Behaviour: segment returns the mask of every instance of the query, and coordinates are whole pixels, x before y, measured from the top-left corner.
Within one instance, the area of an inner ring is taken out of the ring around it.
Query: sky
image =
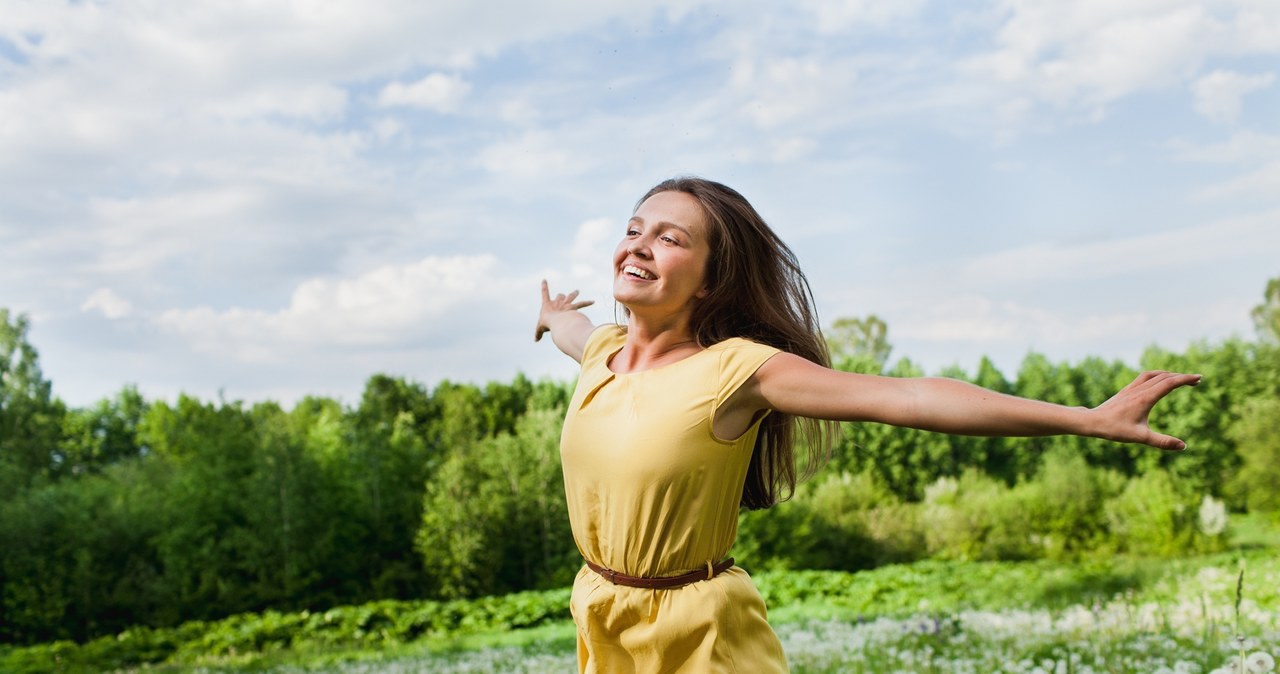
[[[547,341],[533,343],[540,279],[597,301],[587,312],[595,322],[614,321],[610,254],[638,197],[666,176],[693,174],[724,182],[741,191],[794,249],[812,285],[822,323],[874,314],[886,321],[893,360],[908,357],[930,374],[953,365],[972,372],[985,354],[1011,379],[1030,351],[1064,363],[1095,356],[1136,365],[1149,345],[1180,351],[1195,341],[1255,336],[1248,313],[1280,266],[1280,5],[1272,0],[994,0],[989,2],[838,0],[698,2],[317,0],[226,2],[0,0],[0,306],[26,315],[44,373],[67,404],[83,407],[135,384],[147,398],[294,402],[310,394],[356,403],[368,377],[381,372],[423,383],[510,381],[518,374],[569,381],[576,367]]]

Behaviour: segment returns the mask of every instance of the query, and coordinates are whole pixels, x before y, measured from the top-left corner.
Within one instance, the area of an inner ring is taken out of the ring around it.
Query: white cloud
[[[1237,300],[1179,301],[1132,311],[1114,307],[1102,309],[1086,305],[1077,307],[1031,305],[999,299],[996,295],[970,294],[956,299],[953,307],[940,307],[935,304],[910,305],[887,317],[895,353],[909,358],[931,373],[954,363],[971,368],[983,357],[990,357],[1008,378],[1015,375],[1024,357],[1031,352],[1043,353],[1053,361],[1076,361],[1089,357],[1119,360],[1136,367],[1144,350],[1153,344],[1177,351],[1205,337],[1247,336],[1249,302]]]
[[[570,177],[582,173],[591,160],[571,149],[578,143],[573,143],[575,132],[567,129],[562,131],[532,130],[497,142],[483,149],[476,162],[489,172],[499,175],[526,178]]]
[[[915,16],[923,4],[920,0],[896,0],[892,2],[886,2],[875,0],[809,0],[801,4],[815,13],[818,21],[817,32],[824,34],[836,33],[855,27],[871,27],[884,29],[896,21]]]
[[[1230,180],[1208,186],[1196,192],[1194,196],[1199,199],[1206,200],[1240,197],[1246,195],[1268,197],[1273,197],[1280,192],[1280,160],[1269,162],[1254,170]],[[1272,226],[1280,231],[1280,217],[1276,217]]]
[[[1172,143],[1171,147],[1180,159],[1191,161],[1231,164],[1252,162],[1280,157],[1280,135],[1269,135],[1245,130],[1234,133],[1227,141],[1205,145],[1199,145],[1183,141]]]
[[[1132,2],[1101,0],[1062,2],[1055,0],[1002,0],[996,49],[961,60],[961,70],[981,79],[990,78],[1004,89],[1003,97],[1016,100],[1028,96],[1059,108],[1073,111],[1094,124],[1105,117],[1109,104],[1140,92],[1166,90],[1191,82],[1206,62],[1215,57],[1280,53],[1280,13],[1273,2],[1250,0],[1140,0]],[[1213,108],[1213,114],[1230,114],[1229,104],[1220,93],[1205,94],[1224,103],[1227,108]]]
[[[371,130],[375,138],[382,142],[386,142],[398,135],[404,130],[404,125],[396,119],[386,117],[378,119],[372,126]]]
[[[1238,119],[1242,108],[1242,99],[1247,94],[1270,86],[1274,80],[1274,74],[1270,73],[1251,75],[1225,70],[1216,70],[1198,79],[1192,84],[1192,91],[1195,101],[1195,110],[1213,122],[1232,123]]]
[[[802,159],[816,149],[817,145],[812,139],[800,137],[793,137],[784,139],[774,143],[772,155],[775,162],[781,164],[790,163]]]
[[[528,99],[523,97],[506,100],[499,107],[499,118],[513,125],[529,125],[538,119],[539,115],[537,110]]]
[[[597,306],[591,311],[602,320],[611,320],[603,317],[612,297],[612,264],[614,248],[620,239],[624,223],[606,218],[598,218],[585,221],[579,226],[569,253],[571,273],[566,286],[563,290],[578,289],[582,299],[594,301]]]
[[[1205,38],[1216,30],[1212,19],[1199,7],[1178,2],[1119,3],[1103,0],[1062,3],[1049,0],[1008,0],[1004,5],[1010,16],[998,31],[1000,49],[970,61],[968,65],[988,72],[1003,81],[1053,103],[1094,108],[1139,90],[1168,86],[1191,73],[1202,60],[1206,47]]]
[[[556,286],[607,301],[609,254],[630,203],[657,178],[680,173],[704,174],[743,188],[798,247],[828,235],[809,269],[843,289],[866,274],[888,279],[877,306],[910,306],[912,279],[880,264],[972,274],[966,281],[923,273],[934,287],[991,301],[984,323],[922,307],[894,329],[993,339],[1035,326],[1108,325],[1116,304],[1089,313],[1034,303],[1077,273],[1112,280],[1125,270],[1163,280],[1206,259],[1234,260],[1275,248],[1276,138],[1243,129],[1219,145],[1206,145],[1205,124],[1172,129],[1181,182],[1167,184],[1146,132],[1186,123],[1183,113],[1149,124],[1174,99],[1190,111],[1192,80],[1217,68],[1259,73],[1280,42],[1280,4],[1272,0],[1011,0],[973,11],[940,3],[801,0],[801,7],[674,0],[664,5],[584,0],[487,4],[409,0],[160,4],[125,0],[108,3],[8,3],[0,30],[24,55],[0,67],[0,286],[6,302],[55,322],[68,338],[41,351],[69,382],[88,361],[113,361],[93,374],[101,381],[164,380],[174,389],[266,391],[331,391],[330,371],[356,382],[371,371],[398,368],[426,377],[501,377],[559,356],[528,339],[540,267]],[[992,229],[1032,220],[1042,241],[1079,239],[1030,184],[1036,176],[1093,202],[1079,217],[1106,221],[1109,207],[1147,200],[1150,219],[1186,222],[1191,181],[1211,185],[1199,197],[1249,194],[1247,203],[1191,203],[1196,209],[1273,209],[1211,231],[1070,246],[1021,246],[965,266],[923,244],[944,223],[975,227],[974,242],[1007,240]],[[1094,162],[1081,172],[1077,156],[1123,155],[1132,183]],[[1061,118],[1100,120],[1087,137],[1062,133]],[[973,130],[1009,127],[996,151]],[[132,359],[106,359],[93,340],[111,341]],[[1232,294],[1216,269],[1196,284]],[[1135,105],[1109,120],[1107,107],[1128,95]],[[1245,177],[1196,162],[1239,162]],[[969,62],[971,77],[956,77],[955,64]],[[1024,170],[990,176],[992,164]]]
[[[209,111],[216,116],[242,120],[255,120],[275,115],[311,122],[322,122],[341,118],[347,107],[348,95],[345,89],[330,83],[289,85],[265,90],[249,90],[210,104]]]
[[[996,301],[987,296],[967,295],[952,299],[944,304],[929,304],[908,315],[905,321],[893,324],[894,332],[905,339],[948,343],[963,342],[987,343],[1016,341],[1029,344],[1056,345],[1096,340],[1119,335],[1141,335],[1150,325],[1150,317],[1143,312],[1123,312],[1077,316],[1036,307],[1024,306],[1012,301]]]
[[[614,222],[606,218],[598,218],[585,221],[579,226],[570,252],[571,266],[575,277],[590,278],[603,275],[609,270],[615,239],[621,239],[622,224]]]
[[[433,73],[417,81],[406,85],[399,82],[392,82],[382,89],[378,97],[378,104],[383,107],[406,106],[446,113],[456,112],[471,90],[471,85],[457,75],[448,75],[441,73]]]
[[[798,118],[809,122],[816,111],[830,110],[838,99],[848,95],[857,78],[857,69],[853,63],[813,58],[772,58],[767,54],[745,55],[735,66],[732,82],[735,88],[747,96],[743,104],[744,112],[756,125],[764,129],[771,129]]]
[[[96,225],[94,235],[99,257],[94,265],[99,271],[116,272],[146,269],[178,256],[208,248],[217,241],[247,230],[246,217],[261,199],[253,189],[228,186],[219,189],[176,193],[153,198],[95,199],[90,201],[90,213]]]
[[[235,307],[219,311],[209,307],[167,310],[155,319],[162,329],[186,338],[196,350],[213,353],[248,363],[292,358],[295,349],[404,348],[421,347],[423,342],[461,343],[485,324],[476,320],[487,312],[500,312],[511,307],[516,299],[531,295],[532,280],[503,275],[501,265],[493,255],[441,257],[431,256],[407,265],[386,265],[354,278],[333,280],[320,278],[303,281],[294,292],[288,307],[274,311],[254,310]]]
[[[97,311],[109,319],[116,319],[125,317],[131,314],[133,310],[132,304],[108,288],[99,288],[92,293],[80,307],[82,312]]]
[[[1192,267],[1257,255],[1260,250],[1280,250],[1280,227],[1276,226],[1280,212],[1270,212],[1151,234],[1076,244],[1037,243],[978,257],[962,264],[957,271],[960,276],[991,284],[1024,283],[1035,280],[1074,279],[1082,278],[1099,279],[1128,274]]]

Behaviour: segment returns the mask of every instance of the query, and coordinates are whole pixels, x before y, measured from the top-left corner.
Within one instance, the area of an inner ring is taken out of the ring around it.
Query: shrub
[[[1198,517],[1198,505],[1193,499],[1179,492],[1169,475],[1161,470],[1153,470],[1129,481],[1122,493],[1107,502],[1106,513],[1112,533],[1121,550],[1142,555],[1171,556],[1190,548],[1194,541],[1195,522]]]
[[[735,554],[755,569],[802,569],[861,570],[892,562],[915,560],[923,555],[924,545],[915,508],[902,503],[869,472],[854,474],[842,472],[828,475],[819,481],[800,485],[793,499],[767,511],[744,512],[740,519],[739,537],[735,545]]]

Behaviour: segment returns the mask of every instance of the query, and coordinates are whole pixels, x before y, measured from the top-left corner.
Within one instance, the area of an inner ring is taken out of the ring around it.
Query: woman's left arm
[[[1150,430],[1148,416],[1155,404],[1177,387],[1198,384],[1202,376],[1158,371],[1146,372],[1097,408],[1070,407],[1002,394],[956,380],[941,378],[898,378],[840,372],[816,364],[792,354],[779,353],[762,365],[745,388],[752,404],[793,415],[843,421],[870,421],[953,434],[991,436],[1036,436],[1070,434],[1145,444],[1165,450],[1182,450],[1186,445],[1182,440]]]

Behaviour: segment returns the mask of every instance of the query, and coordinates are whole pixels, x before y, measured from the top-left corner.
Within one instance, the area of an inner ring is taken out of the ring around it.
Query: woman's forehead
[[[664,223],[678,226],[698,235],[706,234],[706,218],[702,207],[695,197],[685,192],[673,191],[663,191],[651,195],[638,206],[632,218],[647,224]]]

